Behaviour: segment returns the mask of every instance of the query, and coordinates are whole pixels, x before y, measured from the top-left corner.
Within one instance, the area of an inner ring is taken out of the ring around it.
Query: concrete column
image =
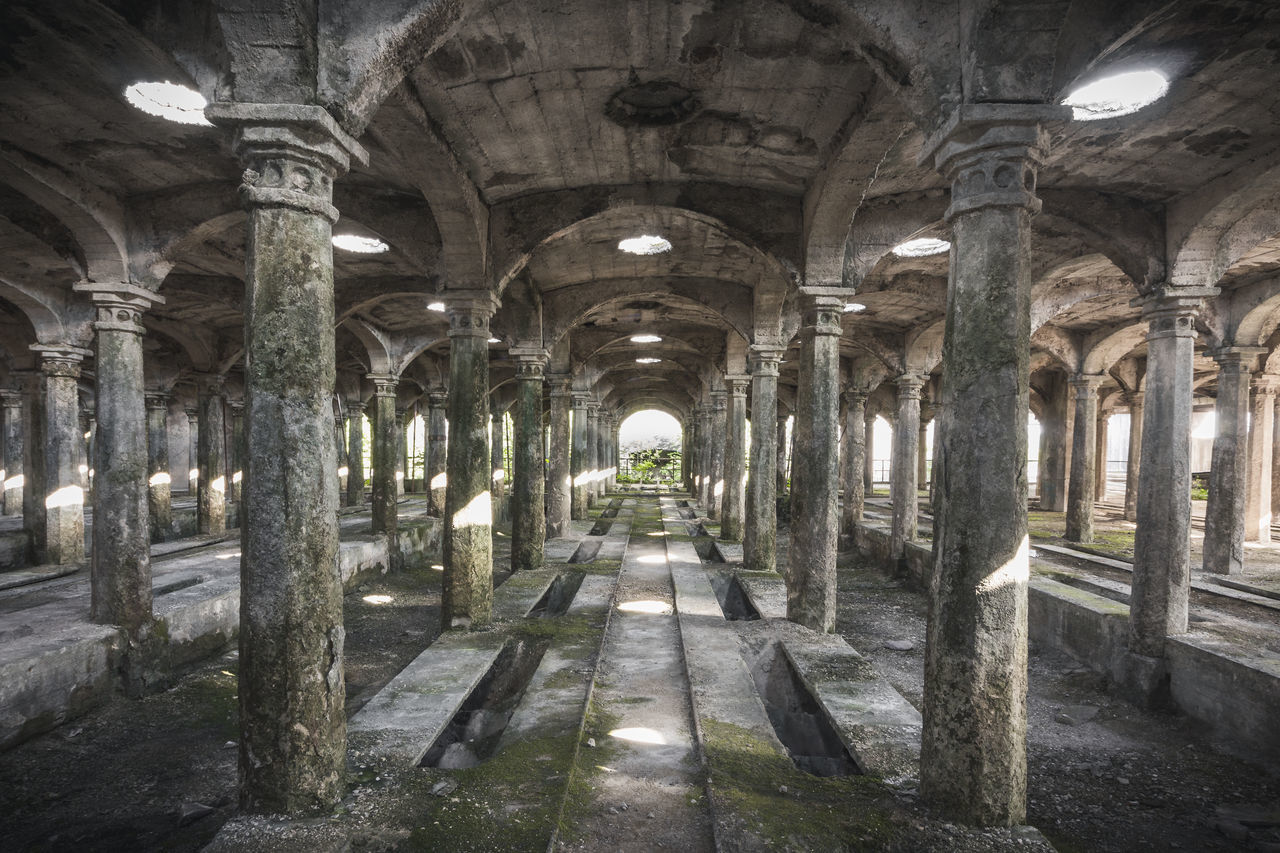
[[[361,400],[348,400],[346,404],[347,414],[347,464],[348,468],[346,505],[359,507],[363,505],[365,474],[363,466],[363,424],[365,405]]]
[[[726,462],[724,438],[728,429],[727,413],[728,407],[728,391],[723,389],[711,390],[711,408],[709,422],[708,450],[709,472],[709,498],[707,506],[707,516],[715,520],[722,520],[726,478],[725,468]]]
[[[746,440],[746,395],[749,379],[745,377],[727,377],[728,391],[726,417],[724,479],[725,484],[722,506],[721,540],[735,542],[742,540],[745,514]]]
[[[428,396],[429,406],[427,454],[428,469],[427,473],[429,493],[429,513],[434,516],[443,517],[447,480],[446,464],[447,460],[447,393],[442,390],[432,390]]]
[[[408,462],[408,437],[407,433],[411,418],[410,410],[397,406],[395,410],[396,426],[395,492],[398,497],[405,495],[405,487],[409,469]]]
[[[43,377],[44,473],[42,486],[44,494],[38,496],[44,507],[44,536],[42,562],[65,565],[79,563],[85,559],[84,496],[79,467],[83,436],[78,415],[78,381],[82,361],[89,351],[79,347],[34,345],[30,348],[40,355]]]
[[[517,353],[516,394],[513,443],[512,524],[511,566],[513,571],[539,569],[543,564],[547,522],[544,506],[544,457],[542,441],[543,373],[546,357],[543,352]]]
[[[0,406],[3,416],[4,475],[0,484],[3,489],[2,500],[4,516],[14,516],[23,514],[23,497],[25,462],[25,439],[23,403],[23,394],[16,390],[0,389]]]
[[[93,505],[93,492],[94,460],[96,456],[96,426],[95,409],[90,407],[80,410],[81,442],[79,446],[81,452],[77,468],[80,473],[81,485],[85,492],[88,504]]]
[[[1275,377],[1257,377],[1254,382],[1255,394],[1249,439],[1248,492],[1246,503],[1246,540],[1267,544],[1271,543],[1272,507],[1271,503],[1274,432],[1274,415],[1277,387]]]
[[[84,283],[75,285],[75,291],[88,293],[96,308],[95,387],[97,431],[93,466],[95,482],[93,541],[91,557],[91,618],[96,622],[121,626],[134,641],[152,619],[148,478],[147,415],[144,392],[141,312],[153,303],[164,300],[145,288],[125,283],[110,284]]]
[[[249,211],[246,288],[244,528],[242,534],[239,696],[240,712],[240,805],[243,812],[297,814],[327,812],[342,796],[346,766],[343,655],[342,591],[337,562],[338,536],[332,401],[335,378],[332,225],[339,215],[331,203],[333,180],[347,168],[349,156],[366,161],[364,150],[319,106],[244,104],[214,104],[205,111],[212,121],[235,127],[235,150],[246,167],[240,194]]]
[[[864,469],[863,473],[864,497],[872,493],[874,486],[874,460],[873,456],[874,428],[876,416],[873,412],[868,412],[864,421]]]
[[[865,487],[864,480],[866,449],[866,417],[865,404],[868,395],[866,391],[853,390],[844,392],[846,410],[841,451],[841,480],[844,495],[841,514],[839,543],[842,550],[848,550],[853,547],[856,525],[862,517],[865,499]]]
[[[777,385],[782,348],[755,345],[750,348],[749,361],[752,387],[751,398],[751,441],[746,500],[746,520],[743,531],[744,553],[744,568],[749,571],[776,571],[777,495]]]
[[[1042,511],[1065,512],[1067,504],[1067,449],[1068,431],[1066,419],[1070,389],[1059,373],[1055,375],[1043,393],[1045,403],[1040,417],[1041,433],[1041,445],[1037,491],[1039,507]]]
[[[776,493],[779,497],[784,496],[787,492],[788,471],[787,466],[787,456],[789,445],[786,426],[789,416],[780,414],[777,420],[776,472],[777,476]]]
[[[28,534],[32,560],[36,563],[43,563],[47,533],[45,499],[46,495],[45,474],[46,466],[44,376],[42,371],[33,371],[30,375],[24,378],[22,391],[24,398],[22,409],[24,442],[25,448],[22,508],[23,512],[23,529]]]
[[[158,392],[145,394],[148,453],[148,514],[150,525],[150,540],[156,542],[165,541],[172,533],[171,488],[169,466],[167,421],[169,398],[168,393]]]
[[[348,503],[348,494],[350,471],[346,441],[346,421],[341,413],[335,416],[335,451],[337,455],[337,480],[339,507],[346,507]],[[242,414],[238,414],[233,406],[233,434],[235,429],[234,425],[238,416],[242,418]]]
[[[1248,428],[1250,376],[1261,350],[1251,347],[1227,347],[1212,353],[1219,365],[1218,390],[1215,409],[1216,425],[1203,545],[1203,567],[1205,571],[1226,574],[1237,573],[1243,570],[1246,500],[1249,483]]]
[[[206,535],[222,535],[226,529],[226,479],[224,471],[225,410],[223,393],[225,377],[217,374],[204,374],[196,377],[199,397],[199,416],[197,500],[197,524],[199,533]]]
[[[1126,396],[1129,407],[1130,417],[1124,510],[1125,519],[1135,522],[1137,515],[1137,499],[1140,468],[1143,404],[1143,394],[1139,392],[1130,392]]]
[[[823,633],[834,632],[836,603],[836,567],[838,523],[838,469],[839,343],[843,297],[801,292],[800,368],[795,427],[795,450],[792,457],[792,485],[789,558],[786,576],[788,596],[787,619]]]
[[[582,520],[588,518],[589,500],[589,484],[591,465],[591,449],[588,405],[591,397],[587,392],[574,391],[572,397],[571,476],[571,516],[573,520]]]
[[[573,398],[569,376],[557,375],[550,382],[550,406],[549,451],[547,460],[546,538],[560,538],[568,534],[571,517],[573,487],[570,469],[570,414]]]
[[[1082,374],[1071,378],[1070,384],[1075,396],[1073,444],[1066,519],[1065,538],[1071,542],[1093,543],[1093,516],[1095,499],[1096,475],[1098,389],[1105,377],[1099,374]]]
[[[586,452],[588,477],[587,482],[587,495],[588,507],[593,507],[597,504],[602,493],[600,487],[600,480],[602,464],[600,434],[601,430],[600,419],[600,403],[593,399],[588,405],[587,415],[588,419],[587,445]]]
[[[712,408],[709,403],[703,403],[695,407],[699,424],[698,429],[698,487],[696,498],[702,512],[709,517],[709,507],[712,499],[711,476],[711,456]]]
[[[487,291],[455,296],[448,304],[450,351],[450,377],[448,401],[449,436],[448,440],[445,514],[442,625],[446,628],[486,626],[491,618],[493,583],[492,538],[493,509],[490,488],[492,474],[487,435],[489,424],[489,359],[488,355],[489,319],[496,307],[495,299]]]
[[[398,529],[396,470],[399,452],[398,437],[400,420],[395,407],[398,377],[385,374],[370,374],[367,378],[374,383],[373,413],[371,433],[371,479],[372,533],[387,533],[394,545]]]
[[[898,391],[898,408],[893,434],[893,454],[891,486],[892,513],[891,532],[891,552],[898,560],[904,556],[905,543],[918,539],[918,475],[917,455],[920,426],[920,400],[921,390],[927,377],[908,373],[900,376],[895,380]]]
[[[188,424],[188,439],[187,452],[188,466],[187,488],[189,497],[196,497],[198,490],[199,468],[199,429],[198,408],[186,408],[185,412]]]
[[[511,473],[506,470],[504,455],[504,411],[491,411],[490,438],[491,493],[495,510],[495,517],[503,518],[506,497],[507,483]]]
[[[1218,293],[1214,288],[1158,287],[1144,300],[1143,311],[1149,322],[1146,384],[1129,629],[1133,687],[1155,693],[1164,680],[1162,661],[1166,636],[1186,632],[1188,623],[1190,500],[1190,446],[1195,319],[1206,297]]]
[[[935,423],[934,569],[929,585],[921,764],[921,795],[939,812],[973,824],[1008,825],[1024,823],[1026,798],[1027,587],[1029,571],[1027,529],[1027,431],[1031,277],[1030,220],[1041,204],[1034,194],[1036,173],[1049,141],[1039,122],[1066,117],[1064,107],[1004,104],[963,105],[927,148],[952,186],[946,217],[952,229],[946,337],[943,346],[940,412]]]
[[[918,436],[916,457],[917,461],[917,487],[927,490],[929,482],[929,461],[927,436],[928,426],[931,415],[925,415],[923,404],[918,429]]]
[[[1099,411],[1096,425],[1095,452],[1095,500],[1099,501],[1105,499],[1107,487],[1107,453],[1109,414]]]
[[[235,527],[243,529],[244,509],[244,476],[246,452],[245,447],[244,418],[244,400],[229,402],[231,413],[231,439],[230,443],[231,463],[231,497],[236,505]],[[341,428],[336,424],[337,432],[341,434]]]

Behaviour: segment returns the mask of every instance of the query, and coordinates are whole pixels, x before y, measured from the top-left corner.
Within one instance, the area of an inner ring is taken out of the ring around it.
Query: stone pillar
[[[918,430],[918,437],[916,458],[917,462],[917,487],[928,490],[929,481],[929,458],[927,434],[929,421],[932,415],[925,412],[925,408],[922,404]]]
[[[199,468],[199,429],[198,408],[185,408],[188,425],[188,442],[187,455],[188,465],[187,488],[189,497],[196,497],[198,490]]]
[[[842,506],[839,543],[842,549],[847,550],[853,547],[856,525],[862,517],[865,498],[864,480],[866,449],[866,436],[865,432],[866,416],[865,405],[868,394],[864,391],[845,391],[845,417],[841,455],[841,476],[844,496]]]
[[[1260,377],[1254,381],[1255,394],[1249,439],[1248,492],[1246,503],[1246,540],[1267,544],[1271,542],[1272,509],[1271,502],[1271,476],[1273,461],[1272,457],[1274,442],[1274,414],[1277,391],[1276,379],[1270,376]]]
[[[441,623],[446,628],[485,626],[490,621],[493,594],[491,465],[487,436],[489,424],[489,399],[488,354],[489,320],[497,305],[488,291],[457,296],[449,303],[450,375],[448,402],[449,431],[447,458],[447,479],[443,544],[444,568]]]
[[[926,377],[908,373],[900,376],[895,380],[898,391],[898,405],[893,437],[893,458],[891,466],[891,499],[892,503],[891,552],[895,559],[903,559],[905,552],[905,543],[918,539],[918,510],[917,455],[920,427],[920,395]]]
[[[864,488],[864,498],[873,492],[874,484],[874,428],[877,415],[872,412],[868,412],[864,422],[864,470],[863,474]]]
[[[590,475],[590,431],[588,408],[590,397],[589,393],[574,391],[572,395],[572,433],[571,456],[571,517],[575,520],[582,520],[588,518],[589,498],[588,482]]]
[[[432,390],[428,396],[429,406],[427,454],[428,469],[427,474],[429,493],[429,511],[431,515],[443,517],[447,482],[446,464],[447,458],[447,420],[446,411],[448,396],[444,390]]]
[[[503,518],[506,495],[507,480],[511,474],[505,469],[504,448],[504,412],[493,410],[490,415],[491,422],[490,433],[491,492],[496,517]]]
[[[244,418],[244,401],[243,399],[228,403],[231,410],[231,497],[236,505],[236,517],[235,524],[237,528],[243,529],[244,509],[244,476],[246,452],[245,447]],[[340,427],[337,431],[341,433]]]
[[[780,414],[777,420],[777,436],[776,459],[775,465],[777,478],[776,487],[776,493],[779,497],[784,496],[787,492],[788,473],[787,468],[787,454],[789,446],[786,427],[788,416]]]
[[[396,445],[395,466],[395,493],[398,497],[405,495],[405,487],[409,469],[408,462],[408,430],[411,417],[410,410],[397,406],[395,410]]]
[[[335,452],[337,456],[337,481],[339,508],[348,506],[348,490],[350,471],[346,442],[346,423],[343,416],[340,412],[335,417],[334,429],[335,433]],[[243,416],[233,407],[233,435],[235,431],[236,418]],[[235,466],[239,469],[239,463]]]
[[[44,454],[43,494],[35,496],[44,504],[44,523],[43,562],[66,565],[83,562],[85,555],[84,514],[84,493],[78,468],[83,440],[78,414],[78,380],[83,359],[89,351],[80,347],[32,345],[31,349],[39,354],[44,380],[43,396]]]
[[[801,344],[792,472],[790,544],[786,575],[788,619],[822,633],[834,632],[836,603],[836,566],[838,526],[838,467],[839,345],[843,296],[801,292],[802,325],[799,334]]]
[[[1128,446],[1128,456],[1126,472],[1126,485],[1124,501],[1124,516],[1126,520],[1135,521],[1137,516],[1137,500],[1140,466],[1143,407],[1143,394],[1139,392],[1131,392],[1126,395],[1130,416]]]
[[[169,465],[167,420],[169,399],[168,393],[159,392],[145,394],[148,453],[148,511],[151,541],[158,542],[166,540],[172,533],[171,487]]]
[[[398,436],[400,420],[395,407],[398,377],[385,374],[370,374],[367,378],[374,382],[375,389],[371,435],[371,475],[372,533],[387,533],[395,547],[398,524],[396,474],[399,452]]]
[[[587,417],[588,428],[586,453],[587,467],[587,507],[595,507],[601,494],[600,487],[600,478],[602,462],[600,457],[601,443],[599,438],[601,429],[600,422],[600,402],[594,399],[588,404]]]
[[[1215,409],[1216,425],[1203,546],[1203,567],[1205,571],[1228,574],[1241,572],[1243,565],[1246,499],[1249,483],[1248,428],[1250,376],[1260,351],[1250,347],[1227,347],[1212,353],[1219,365],[1218,390]]]
[[[743,532],[744,552],[744,568],[749,571],[776,571],[777,493],[777,385],[782,348],[752,345],[749,356],[752,388],[751,397],[751,442],[746,501],[746,521]]]
[[[332,402],[335,378],[333,278],[331,232],[338,213],[331,203],[333,180],[347,168],[349,156],[366,161],[364,150],[317,105],[214,104],[205,111],[214,123],[235,126],[235,150],[246,167],[240,194],[249,212],[246,287],[244,528],[242,534],[239,696],[240,716],[240,806],[245,813],[326,813],[343,795],[346,758],[343,661],[342,591],[337,559],[338,535]]]
[[[698,467],[696,499],[703,513],[709,517],[709,506],[711,502],[711,457],[710,446],[712,438],[711,433],[712,406],[708,403],[702,403],[695,407],[698,420]]]
[[[198,532],[203,535],[223,535],[226,529],[226,480],[224,470],[225,413],[223,392],[225,377],[217,374],[204,374],[196,376],[199,398],[199,415],[197,505]]]
[[[952,229],[946,337],[943,346],[940,411],[935,422],[934,570],[930,578],[921,760],[921,795],[939,812],[974,824],[1013,825],[1025,820],[1026,786],[1027,590],[1029,567],[1027,531],[1027,416],[1029,401],[1031,254],[1031,218],[1041,204],[1034,194],[1036,173],[1049,141],[1042,120],[1066,118],[1065,107],[1003,104],[962,105],[927,149],[952,187],[946,218]]]
[[[1100,501],[1105,498],[1107,489],[1107,454],[1109,414],[1100,411],[1096,422],[1095,455],[1095,500]]]
[[[1272,490],[1271,503],[1272,507],[1280,507],[1280,429],[1273,429],[1274,440],[1272,450],[1272,463],[1271,478]],[[1280,394],[1277,394],[1276,407],[1273,413],[1273,424],[1280,424]]]
[[[745,505],[746,447],[746,394],[749,381],[747,377],[727,377],[728,389],[725,438],[724,491],[722,503],[722,518],[720,538],[726,541],[741,541],[743,536]]]
[[[365,474],[363,466],[363,424],[365,405],[361,400],[348,400],[346,404],[347,414],[347,464],[348,468],[346,505],[358,507],[363,505]]]
[[[96,428],[95,409],[91,407],[81,409],[80,416],[81,440],[80,449],[81,453],[78,468],[80,473],[81,485],[84,490],[89,504],[93,504],[93,490],[94,460],[96,456]]]
[[[550,381],[550,405],[549,450],[547,462],[546,538],[558,538],[568,535],[571,516],[573,487],[570,469],[570,414],[573,398],[569,377],[559,375]]]
[[[23,428],[23,395],[19,390],[0,390],[0,407],[3,411],[3,422],[4,472],[2,486],[3,516],[23,515],[23,498],[25,463],[25,432]]]
[[[1160,688],[1165,641],[1168,635],[1187,632],[1188,619],[1190,524],[1190,446],[1195,319],[1206,297],[1217,294],[1216,288],[1158,287],[1143,301],[1143,311],[1149,322],[1146,385],[1129,630],[1129,648],[1135,657],[1136,679],[1146,672],[1145,684],[1134,685],[1140,690]]]
[[[162,298],[144,288],[126,283],[109,284],[83,283],[75,285],[75,291],[88,293],[96,308],[95,389],[97,432],[92,466],[95,480],[93,543],[91,558],[91,618],[96,622],[120,626],[135,640],[152,617],[148,480],[147,414],[144,399],[141,311]]]
[[[542,442],[542,407],[543,373],[546,357],[542,352],[527,353],[515,352],[517,367],[513,441],[512,528],[511,565],[513,571],[538,569],[542,567],[547,523],[544,506],[544,456]]]
[[[1083,543],[1093,543],[1093,515],[1095,502],[1098,404],[1098,389],[1105,377],[1099,374],[1082,374],[1072,378],[1069,383],[1075,394],[1075,405],[1070,479],[1069,483],[1065,533],[1065,540]]]
[[[707,516],[715,520],[721,520],[723,516],[723,505],[725,490],[725,436],[727,432],[727,391],[722,389],[710,391],[711,403],[707,445],[709,466]]]

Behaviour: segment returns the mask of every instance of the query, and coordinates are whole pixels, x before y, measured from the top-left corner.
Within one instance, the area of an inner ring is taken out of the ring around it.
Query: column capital
[[[990,207],[1020,207],[1036,214],[1042,204],[1035,195],[1037,171],[1050,144],[1046,124],[1070,119],[1071,109],[1064,106],[1035,104],[990,103],[986,104],[963,104],[957,107],[938,131],[926,141],[918,160],[922,165],[932,157],[935,169],[951,182],[951,203],[944,216],[947,221],[969,212]]]
[[[510,348],[509,353],[516,363],[516,378],[531,381],[542,381],[549,354],[543,348],[514,346]]]
[[[121,331],[141,335],[146,332],[141,322],[141,313],[154,304],[164,304],[164,298],[146,288],[127,282],[93,282],[86,281],[73,284],[73,291],[88,294],[97,311],[97,319],[93,327],[99,331]]]
[[[572,402],[573,408],[578,409],[587,409],[592,401],[592,396],[590,392],[585,391],[571,390]]]
[[[224,390],[226,378],[225,374],[211,373],[196,373],[193,377],[199,394],[216,395],[221,394]]]
[[[449,388],[433,388],[427,391],[427,407],[433,409],[442,409],[449,404]]]
[[[750,376],[744,375],[731,375],[724,377],[728,387],[728,393],[735,397],[745,397],[750,384]]]
[[[380,397],[395,397],[397,389],[399,377],[393,374],[371,373],[365,377],[375,384],[375,396]]]
[[[198,418],[198,409],[193,407],[184,407],[184,412],[187,417],[189,422],[195,422]]]
[[[840,335],[842,331],[841,320],[846,290],[838,288],[802,287],[800,291],[801,330],[817,335]]]
[[[205,114],[215,125],[235,129],[233,150],[247,167],[242,175],[241,198],[246,207],[286,207],[322,216],[334,224],[338,218],[338,210],[331,204],[333,179],[347,170],[351,159],[367,164],[369,155],[358,142],[343,130],[326,110],[316,105],[236,103],[220,102],[206,107]]]
[[[7,407],[18,407],[22,405],[24,394],[20,390],[12,389],[0,389],[0,405]]]
[[[1235,373],[1253,373],[1258,357],[1266,354],[1268,349],[1261,347],[1247,347],[1225,346],[1214,350],[1209,353],[1218,365],[1221,371],[1227,371]]]
[[[1256,394],[1260,396],[1273,396],[1280,392],[1280,376],[1258,373],[1253,380],[1253,388]]]
[[[364,412],[366,405],[362,400],[356,399],[349,399],[343,402],[348,415],[360,415]]]
[[[1141,391],[1129,391],[1124,394],[1124,399],[1131,409],[1136,406],[1142,405],[1144,400],[1145,394]]]
[[[149,391],[144,393],[145,407],[151,410],[167,410],[171,398],[169,392],[157,391]]]
[[[777,376],[780,362],[785,354],[786,346],[775,344],[752,344],[748,350],[748,364],[749,372],[753,375]]]
[[[1078,373],[1068,378],[1069,385],[1075,389],[1077,394],[1078,399],[1090,394],[1095,394],[1107,377],[1103,374],[1088,374]]]
[[[898,390],[898,399],[911,398],[920,399],[922,389],[929,377],[923,374],[907,372],[900,375],[893,380]]]
[[[1161,283],[1146,294],[1131,300],[1130,305],[1142,308],[1143,315],[1149,322],[1148,340],[1166,337],[1180,337],[1195,338],[1194,321],[1203,307],[1205,300],[1219,294],[1220,290],[1214,287],[1176,287]]]
[[[498,299],[489,290],[465,290],[445,294],[446,313],[449,320],[448,337],[482,337],[487,340],[489,336],[489,321],[498,308]]]
[[[245,406],[245,402],[242,398],[235,400],[228,400],[227,405],[231,412],[233,417],[237,417],[242,416]]]
[[[551,398],[572,398],[572,380],[570,375],[561,373],[545,373],[545,380],[550,389],[549,393]]]
[[[842,400],[846,405],[864,405],[869,394],[866,390],[856,389],[848,389],[840,393]]]
[[[53,345],[33,344],[28,348],[40,356],[40,370],[47,376],[58,376],[74,378],[80,378],[81,365],[85,357],[91,354],[90,350],[82,347],[67,345]]]

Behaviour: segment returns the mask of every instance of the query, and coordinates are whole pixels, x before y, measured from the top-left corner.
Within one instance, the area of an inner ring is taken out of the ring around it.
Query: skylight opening
[[[432,302],[426,306],[428,310],[438,312],[446,312],[446,307],[443,302]]]
[[[660,236],[648,235],[643,235],[638,237],[624,239],[619,242],[618,249],[624,252],[637,255],[652,255],[670,252],[673,248],[671,243],[666,239]]]
[[[1061,103],[1073,107],[1073,119],[1088,121],[1127,115],[1142,109],[1164,96],[1168,90],[1168,81],[1161,73],[1151,70],[1121,73],[1090,83],[1071,92]]]
[[[949,241],[933,238],[918,238],[896,245],[891,252],[898,257],[926,257],[950,251],[951,245]]]
[[[843,309],[843,313],[859,313],[865,311],[867,307],[863,304],[854,302],[844,303]]]
[[[333,235],[331,241],[334,246],[345,251],[362,254],[377,254],[386,252],[390,249],[386,243],[375,238],[363,237],[351,234]]]
[[[500,339],[495,337],[491,337],[487,339],[487,343],[494,344],[501,343]]]
[[[644,357],[636,359],[636,363],[643,364],[653,364],[658,363],[662,360],[660,358],[652,357]]]
[[[650,334],[639,334],[631,337],[630,341],[634,343],[654,343],[661,342],[662,340],[661,336]]]
[[[188,87],[166,82],[138,82],[127,87],[124,92],[125,97],[132,106],[148,114],[183,124],[213,126],[204,116],[203,111],[207,104],[206,99],[198,92]]]

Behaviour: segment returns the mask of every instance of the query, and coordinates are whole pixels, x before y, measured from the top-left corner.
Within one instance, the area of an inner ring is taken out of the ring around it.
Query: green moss
[[[584,839],[578,832],[592,811],[595,799],[595,780],[606,772],[598,768],[608,766],[621,754],[621,747],[614,738],[607,737],[607,733],[618,727],[619,718],[605,709],[593,699],[585,716],[582,738],[594,737],[597,747],[589,748],[589,758],[581,755],[573,768],[565,796],[559,822],[559,837],[561,841],[577,842]]]
[[[598,560],[592,562],[576,564],[572,564],[570,568],[574,571],[579,571],[587,574],[602,575],[616,574],[620,570],[621,560]]]
[[[712,720],[702,721],[713,796],[722,821],[727,819],[760,838],[767,849],[806,850],[883,850],[894,835],[889,815],[893,801],[887,788],[877,780],[861,776],[821,778],[801,772],[773,744],[736,725]]]

